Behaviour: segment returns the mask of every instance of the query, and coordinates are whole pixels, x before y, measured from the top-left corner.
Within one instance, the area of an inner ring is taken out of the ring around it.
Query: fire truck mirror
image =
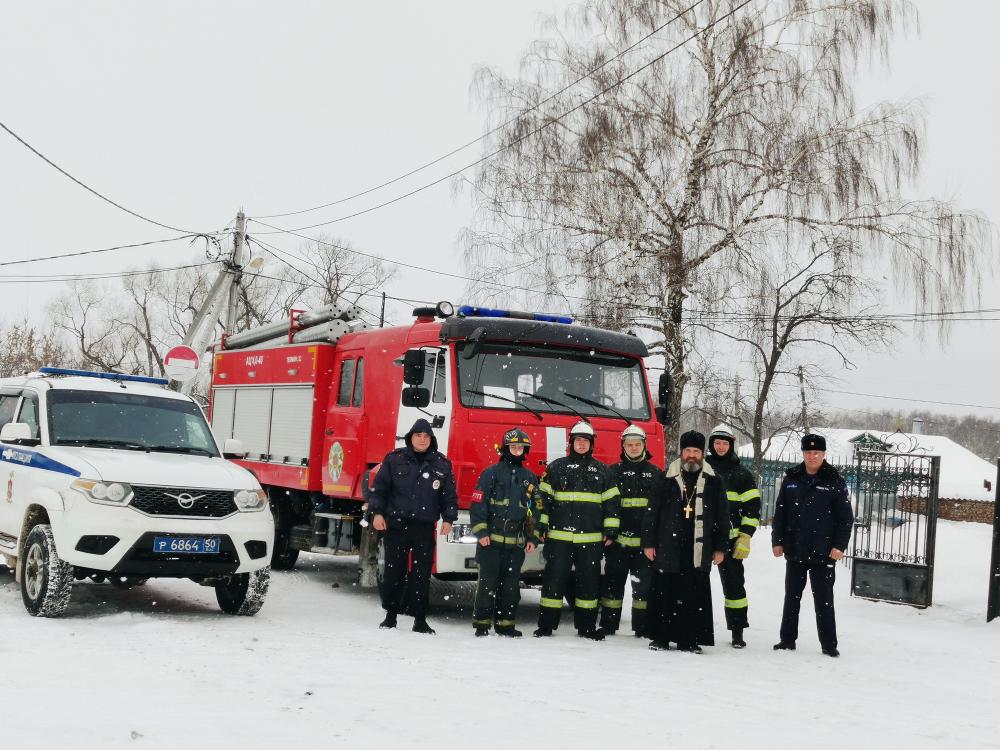
[[[406,385],[417,386],[423,383],[425,371],[425,355],[423,351],[419,349],[414,349],[406,352],[404,356],[403,365],[403,380]]]
[[[658,422],[663,425],[669,425],[670,423],[669,406],[657,406],[654,411]]]
[[[665,372],[660,375],[658,386],[658,403],[662,406],[668,407],[670,402],[672,387],[672,379],[669,372]]]
[[[486,338],[486,328],[477,326],[467,338],[463,349],[461,355],[465,359],[471,359],[477,355],[482,344]]]
[[[430,389],[414,386],[403,389],[401,396],[401,402],[402,406],[407,407],[423,408],[428,406],[430,402]]]

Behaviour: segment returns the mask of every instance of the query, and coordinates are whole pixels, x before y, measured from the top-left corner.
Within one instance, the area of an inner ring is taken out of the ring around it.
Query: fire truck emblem
[[[333,482],[337,482],[341,475],[344,463],[344,451],[339,442],[334,442],[329,451],[328,466],[328,470],[330,477]]]

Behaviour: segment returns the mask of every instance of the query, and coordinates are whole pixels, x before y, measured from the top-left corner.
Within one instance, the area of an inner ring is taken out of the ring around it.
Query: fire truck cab
[[[402,444],[402,437],[420,416],[432,422],[440,449],[452,462],[459,498],[459,519],[448,536],[438,536],[435,574],[439,579],[475,579],[475,538],[470,531],[468,509],[479,474],[496,459],[502,433],[516,425],[528,433],[533,443],[525,465],[541,476],[548,462],[567,454],[567,432],[580,418],[590,421],[597,434],[595,456],[608,463],[620,460],[620,432],[631,422],[645,429],[653,456],[664,456],[663,428],[657,420],[667,398],[661,387],[659,410],[653,406],[643,358],[648,354],[645,344],[635,336],[577,325],[564,317],[465,307],[455,313],[448,303],[415,310],[412,325],[367,330],[353,311],[343,308],[333,325],[327,320],[304,329],[295,320],[280,340],[274,337],[278,324],[224,342],[214,358],[210,419],[218,440],[240,439],[247,454],[237,462],[253,472],[269,495],[276,531],[272,567],[292,568],[300,551],[359,555],[359,585],[372,587],[378,580],[379,539],[364,517],[364,500],[375,471],[386,454]],[[543,563],[537,551],[525,561],[524,578],[537,578]],[[305,319],[310,321],[338,314],[335,305],[331,312]],[[333,335],[310,333],[316,328],[333,330]]]

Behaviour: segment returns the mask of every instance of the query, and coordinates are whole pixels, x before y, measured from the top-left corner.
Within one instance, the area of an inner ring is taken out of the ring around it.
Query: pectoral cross
[[[693,511],[692,507],[689,502],[684,508],[685,519],[689,520],[691,515]]]

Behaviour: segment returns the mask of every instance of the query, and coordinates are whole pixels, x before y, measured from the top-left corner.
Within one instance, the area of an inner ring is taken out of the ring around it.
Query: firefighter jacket
[[[631,549],[640,549],[642,523],[650,501],[654,494],[661,486],[661,470],[650,462],[651,454],[647,453],[638,461],[632,461],[623,452],[620,462],[610,467],[612,478],[620,493],[620,526],[616,540],[621,546]]]
[[[657,554],[652,564],[663,573],[676,573],[692,568],[703,571],[710,571],[714,552],[727,552],[729,547],[730,525],[727,503],[721,481],[707,462],[703,464],[694,486],[691,501],[692,519],[684,513],[686,488],[680,458],[672,463],[663,477],[660,491],[656,492],[643,520],[642,535],[642,548],[655,548]],[[682,539],[688,539],[691,550],[683,549]],[[682,560],[681,555],[691,553],[690,560]]]
[[[588,454],[584,455],[574,454],[551,462],[540,482],[536,500],[536,509],[539,513],[539,527],[546,540],[567,541],[577,543],[602,542],[604,536],[615,538],[620,526],[620,494],[609,467]]]
[[[369,509],[373,514],[385,516],[389,525],[400,526],[409,520],[435,524],[439,517],[445,522],[454,523],[457,518],[457,494],[451,462],[437,450],[437,441],[428,422],[419,418],[405,437],[406,447],[393,450],[385,458],[378,472],[368,501]],[[425,453],[418,453],[412,449],[412,436],[415,431],[431,434],[431,445]]]
[[[505,458],[483,471],[473,492],[470,513],[473,534],[480,539],[488,536],[493,543],[523,546],[529,541],[538,543],[534,528],[535,522],[533,511],[534,497],[538,483],[538,477],[520,464]]]
[[[752,472],[740,463],[740,458],[731,450],[721,457],[709,453],[707,460],[717,475],[723,480],[729,505],[729,512],[733,539],[742,532],[752,536],[759,525],[761,513],[761,495]]]
[[[816,475],[808,475],[803,462],[787,470],[778,495],[772,525],[772,546],[783,546],[785,559],[805,563],[828,561],[831,548],[846,551],[853,525],[854,518],[845,481],[836,469],[824,461]]]

